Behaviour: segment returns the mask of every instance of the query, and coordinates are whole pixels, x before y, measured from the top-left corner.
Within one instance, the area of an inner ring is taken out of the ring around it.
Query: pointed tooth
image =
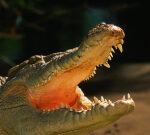
[[[110,68],[110,65],[108,63],[104,63],[103,65],[108,68]]]
[[[121,38],[120,43],[123,44],[124,42],[123,38],[122,40]]]
[[[115,52],[113,48],[112,47],[111,50],[114,54]]]
[[[51,76],[49,76],[48,79],[49,81],[51,78]]]
[[[68,108],[68,105],[66,103],[66,108]]]
[[[101,96],[101,102],[104,102],[104,98],[105,97]]]
[[[119,47],[115,46],[115,50],[116,49]]]
[[[111,56],[108,56],[108,59],[111,60]]]
[[[86,80],[87,82],[89,80],[89,76]]]
[[[64,108],[64,106],[62,102],[61,104],[61,108]]]
[[[112,105],[110,104],[112,104],[111,100],[108,100],[108,104]]]
[[[113,59],[113,55],[110,51],[110,55]]]
[[[122,100],[126,100],[125,95],[124,95],[122,99]]]
[[[128,100],[129,99],[131,99],[131,97],[129,93],[127,95]]]
[[[99,101],[95,96],[93,97],[94,101],[95,104],[99,104]]]
[[[71,111],[73,111],[71,107],[70,110]]]
[[[106,104],[107,103],[107,99],[105,99]]]
[[[118,44],[117,46],[122,54],[123,50],[123,49],[121,44]]]

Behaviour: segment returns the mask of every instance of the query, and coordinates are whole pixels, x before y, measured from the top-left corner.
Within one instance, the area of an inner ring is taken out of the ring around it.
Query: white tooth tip
[[[105,97],[101,96],[101,101],[104,102],[104,98]]]
[[[129,93],[127,95],[128,100],[129,99],[131,99],[131,97]]]
[[[115,46],[115,50],[116,49],[119,47]]]
[[[113,56],[111,52],[110,51],[110,55],[113,59]]]
[[[122,99],[125,100],[126,100],[125,95],[124,95]]]
[[[99,102],[99,101],[94,95],[93,99],[95,104],[98,104]]]
[[[71,107],[70,110],[71,111],[73,111]]]
[[[66,108],[68,108],[68,105],[66,103]]]
[[[111,56],[108,56],[108,59],[111,60]]]
[[[113,103],[109,100],[108,99],[108,104],[112,104]]]
[[[61,104],[61,108],[64,108],[64,106],[62,102]]]
[[[115,52],[113,48],[112,47],[111,50],[114,54]]]
[[[121,44],[118,44],[117,46],[122,54],[123,50],[123,49]]]
[[[110,65],[108,63],[104,63],[103,65],[108,68],[110,68]]]

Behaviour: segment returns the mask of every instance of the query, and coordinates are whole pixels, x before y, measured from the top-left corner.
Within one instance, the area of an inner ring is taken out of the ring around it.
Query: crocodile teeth
[[[100,100],[102,101],[100,102],[104,102],[104,97],[102,95]]]
[[[99,104],[99,101],[94,95],[93,99],[95,104]]]
[[[111,56],[108,56],[108,59],[111,60]]]
[[[114,54],[115,52],[113,48],[112,47],[111,50]]]
[[[90,77],[87,79],[94,77],[94,73],[92,73]]]
[[[131,99],[131,97],[129,93],[128,92],[127,98],[130,99]]]
[[[105,99],[106,104],[107,103],[107,99]]]
[[[110,65],[108,63],[104,63],[103,65],[108,68],[110,68]]]
[[[71,108],[68,110],[73,111],[73,109]]]
[[[122,54],[123,50],[123,49],[121,44],[118,44],[117,46]]]
[[[93,74],[96,74],[96,71],[93,71]]]
[[[62,102],[61,104],[61,108],[64,108],[64,106]]]
[[[122,39],[120,41],[122,45],[124,42],[124,40]]]
[[[119,47],[115,46],[115,50],[116,49]]]
[[[122,99],[122,100],[126,100],[125,95],[124,95]]]
[[[88,78],[85,80],[88,81],[90,79]]]
[[[113,56],[111,52],[110,51],[110,55],[113,59]]]
[[[66,108],[68,108],[68,105],[66,103]]]
[[[108,100],[108,104],[112,105],[110,104],[112,104],[111,100]]]

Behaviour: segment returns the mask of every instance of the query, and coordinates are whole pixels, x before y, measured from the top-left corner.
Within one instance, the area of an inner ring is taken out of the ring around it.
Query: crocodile
[[[100,99],[94,96],[93,101],[86,97],[78,85],[81,82],[92,78],[96,72],[97,67],[106,66],[104,67],[110,68],[108,62],[113,56],[112,52],[119,48],[122,53],[123,50],[122,45],[124,42],[125,33],[121,28],[113,24],[100,23],[88,32],[87,36],[82,41],[79,47],[62,52],[54,53],[46,56],[38,55],[33,56],[19,64],[11,68],[8,72],[8,77],[0,77],[0,135],[86,135],[95,130],[103,127],[117,120],[121,117],[133,111],[135,107],[135,104],[129,93],[128,95],[114,102],[110,100],[106,100],[102,95]]]

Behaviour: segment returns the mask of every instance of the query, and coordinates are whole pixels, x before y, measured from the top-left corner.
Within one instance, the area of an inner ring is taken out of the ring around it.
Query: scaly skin
[[[65,52],[56,53],[46,56],[36,55],[16,66],[12,68],[8,71],[8,77],[0,77],[0,84],[1,85],[0,92],[0,135],[80,135],[85,135],[96,129],[103,127],[110,123],[131,112],[134,110],[134,102],[128,93],[128,99],[123,98],[113,103],[104,99],[102,96],[99,101],[95,96],[93,102],[86,97],[84,95],[82,91],[78,86],[79,83],[90,78],[95,74],[96,66],[103,65],[109,68],[108,59],[111,60],[113,50],[112,46],[119,49],[122,53],[122,48],[124,33],[122,29],[114,25],[110,24],[101,23],[91,30],[86,38],[82,41],[80,46],[76,48],[68,50]]]

